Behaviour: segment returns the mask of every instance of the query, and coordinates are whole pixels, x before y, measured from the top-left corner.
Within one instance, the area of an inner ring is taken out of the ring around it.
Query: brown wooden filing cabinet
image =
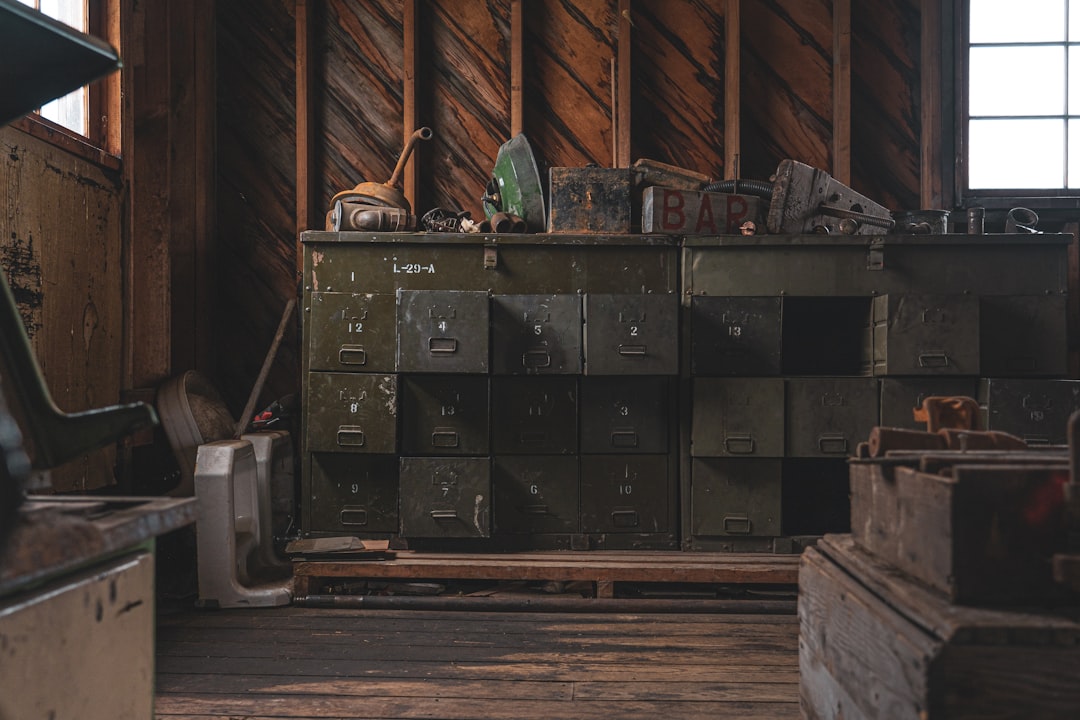
[[[347,535],[399,539],[415,547],[487,549],[530,548],[678,548],[677,393],[679,322],[677,238],[625,235],[496,235],[305,232],[304,276],[303,535]]]

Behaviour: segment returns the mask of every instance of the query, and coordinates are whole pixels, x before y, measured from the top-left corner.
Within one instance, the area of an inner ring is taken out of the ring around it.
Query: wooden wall
[[[34,352],[54,402],[63,412],[76,412],[118,403],[120,397],[123,367],[122,183],[118,172],[105,170],[13,127],[0,128],[0,186],[5,190],[4,207],[0,215],[0,262],[15,295]],[[86,490],[112,483],[117,448],[111,447],[85,456],[53,470],[51,480],[56,490]],[[9,386],[4,393],[16,417],[22,414]],[[1,368],[5,383],[13,381],[7,368]]]

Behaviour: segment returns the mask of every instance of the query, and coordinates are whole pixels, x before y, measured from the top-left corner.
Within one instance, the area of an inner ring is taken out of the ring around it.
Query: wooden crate
[[[858,546],[959,603],[988,604],[1063,599],[1067,594],[1053,579],[1051,563],[1053,553],[1067,550],[1064,486],[1069,477],[1066,456],[1041,451],[1022,453],[918,453],[897,457],[891,455],[881,462],[854,462],[851,467],[852,533]]]
[[[830,535],[803,554],[799,577],[800,661],[800,704],[806,718],[882,719],[911,718],[1036,718],[1054,720],[1080,717],[1080,629],[1075,605],[1063,613],[1029,613],[957,606],[859,549],[849,535]]]

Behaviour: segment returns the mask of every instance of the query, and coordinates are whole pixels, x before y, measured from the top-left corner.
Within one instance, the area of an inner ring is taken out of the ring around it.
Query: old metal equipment
[[[331,200],[331,215],[343,220],[347,217],[347,210],[337,208],[339,202],[349,202],[373,206],[373,209],[381,207],[402,209],[406,215],[412,210],[408,200],[396,186],[402,172],[418,140],[430,140],[433,136],[432,129],[423,126],[411,135],[405,145],[389,180],[384,183],[370,182],[362,182],[352,189],[337,193]]]
[[[895,223],[889,210],[840,182],[824,171],[794,160],[786,159],[779,162],[767,219],[769,233],[809,233],[820,227],[829,229],[836,228],[844,234],[878,234],[892,229]],[[855,223],[839,224],[837,220],[849,220]]]
[[[489,219],[501,211],[524,219],[529,232],[545,232],[547,222],[542,185],[533,153],[525,135],[518,134],[502,145],[498,152],[491,179],[481,200],[485,214]]]

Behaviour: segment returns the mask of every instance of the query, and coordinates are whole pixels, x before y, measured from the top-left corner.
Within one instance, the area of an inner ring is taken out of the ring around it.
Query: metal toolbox
[[[394,455],[361,455],[341,453],[311,453],[310,458],[311,489],[304,503],[303,531],[311,533],[396,533],[399,527],[398,506],[398,457]]]
[[[935,396],[949,397],[958,396],[977,398],[978,382],[977,378],[941,377],[894,378],[888,377],[880,380],[880,403],[879,426],[920,430],[926,430],[926,424],[914,421],[914,411],[921,407],[925,398]]]
[[[998,296],[981,298],[981,373],[991,377],[1044,376],[1066,376],[1068,372],[1068,342],[1066,296],[1061,293],[1025,296]]]
[[[465,291],[399,290],[397,294],[397,368],[399,372],[432,373],[487,373],[489,364],[489,299],[487,291]]]
[[[979,375],[979,298],[969,295],[925,295],[892,293],[873,298],[873,366],[875,375]]]
[[[669,378],[647,376],[643,377],[585,377],[580,380],[580,451],[587,454],[624,453],[662,454],[667,452],[672,415],[669,411]]]
[[[545,374],[580,374],[582,367],[582,316],[581,299],[578,295],[562,294],[548,295],[531,294],[527,295],[496,295],[492,297],[492,335],[493,373],[502,375]]]
[[[458,458],[444,457],[431,458],[401,457],[399,475],[401,535],[408,538],[466,538],[490,536],[491,479],[489,458]]]
[[[307,323],[309,340],[308,369],[315,371],[390,372],[395,371],[396,345],[396,301],[394,295],[327,292],[313,292],[311,296]]]
[[[691,531],[694,536],[727,536],[734,535],[775,536],[781,533],[782,461],[777,459],[716,458],[693,458],[691,468]]]
[[[552,233],[630,233],[634,224],[631,203],[632,171],[627,168],[553,167],[549,169],[549,188],[550,208],[548,230]]]
[[[395,453],[397,449],[397,379],[396,375],[348,373],[324,373],[308,372],[307,402],[305,410],[308,433],[307,452]]]
[[[979,390],[979,401],[986,411],[987,429],[1003,431],[1019,436],[1030,444],[1065,444],[1067,436],[1067,426],[1069,418],[1074,411],[1080,408],[1080,381],[1033,378],[1014,379],[981,379]]]
[[[760,376],[779,375],[781,371],[782,306],[780,297],[740,297],[694,296],[690,303],[691,371],[693,375],[723,375]]]
[[[668,509],[673,497],[670,487],[668,455],[583,455],[580,462],[581,474],[581,531],[587,533],[665,533],[668,529]]]
[[[401,448],[404,455],[489,455],[489,379],[484,376],[462,375],[407,375],[400,378]]]
[[[584,316],[585,374],[592,375],[673,375],[678,373],[678,297],[675,293],[628,295],[586,294]]]
[[[878,381],[873,378],[791,378],[787,379],[785,425],[786,457],[844,457],[852,455],[857,444],[866,439],[878,420]]]
[[[569,533],[578,533],[579,488],[578,483],[578,459],[572,456],[532,456],[519,455],[496,457],[493,461],[493,519],[495,535]]]
[[[493,452],[499,454],[574,454],[578,448],[578,378],[566,376],[520,377],[499,376],[491,378]]]
[[[706,378],[698,377],[693,379],[693,402],[691,424],[691,455],[698,457],[783,457],[785,449],[784,432],[785,386],[782,378]]]

